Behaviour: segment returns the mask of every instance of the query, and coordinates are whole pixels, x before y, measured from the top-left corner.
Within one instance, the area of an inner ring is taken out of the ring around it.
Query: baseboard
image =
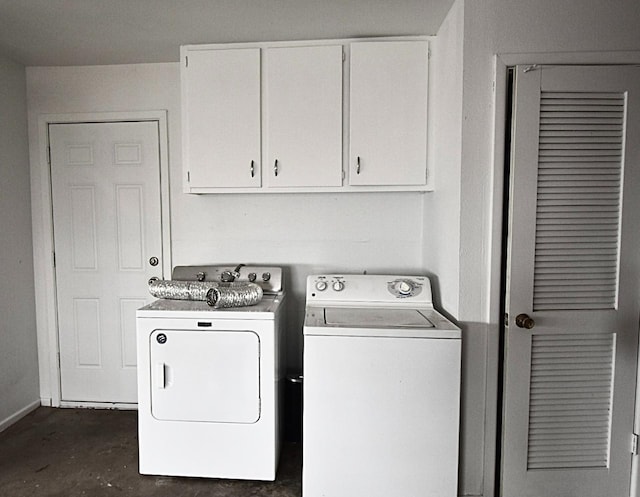
[[[41,402],[38,398],[38,400],[34,401],[18,411],[12,415],[11,415],[0,422],[0,432],[6,429],[37,408],[41,406]]]
[[[111,403],[95,402],[91,402],[61,401],[59,407],[64,408],[75,408],[98,409],[126,410],[137,410],[138,406],[137,403]]]

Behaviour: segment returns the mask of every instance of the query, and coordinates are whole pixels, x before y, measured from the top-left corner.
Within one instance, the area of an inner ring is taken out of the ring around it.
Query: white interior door
[[[147,280],[153,276],[162,277],[162,254],[159,143],[159,130],[157,121],[133,122],[55,124],[49,125],[53,209],[56,282],[62,401],[130,403],[137,403],[136,376],[135,311],[150,300],[147,287]]]
[[[506,497],[541,496],[621,497],[629,495],[640,309],[640,215],[640,67],[569,67],[547,66],[530,70],[516,70],[508,245],[506,354],[502,451],[502,495]]]

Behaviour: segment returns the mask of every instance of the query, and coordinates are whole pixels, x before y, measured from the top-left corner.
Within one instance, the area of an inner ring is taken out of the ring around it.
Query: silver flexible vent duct
[[[162,280],[152,278],[149,282],[149,291],[153,297],[163,299],[205,301],[210,306],[216,308],[243,307],[257,304],[262,299],[263,293],[261,286],[251,283],[225,283],[190,281]]]
[[[223,285],[211,288],[207,293],[206,300],[209,305],[215,308],[242,307],[256,304],[262,299],[263,292],[261,287],[253,283],[230,283],[229,286]]]

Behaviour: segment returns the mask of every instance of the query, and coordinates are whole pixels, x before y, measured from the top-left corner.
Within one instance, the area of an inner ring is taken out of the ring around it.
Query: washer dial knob
[[[397,283],[396,289],[397,288],[399,294],[404,295],[409,295],[412,293],[413,289],[413,285],[409,282],[405,280],[402,280]]]
[[[315,283],[315,286],[318,291],[322,291],[326,290],[328,286],[327,282],[323,280],[320,280]]]
[[[345,286],[344,282],[340,280],[337,280],[332,283],[333,290],[338,292],[343,290]]]
[[[398,279],[388,282],[387,287],[389,292],[393,295],[399,298],[413,297],[420,294],[422,290],[422,284],[418,281],[407,278],[401,278],[403,279]]]

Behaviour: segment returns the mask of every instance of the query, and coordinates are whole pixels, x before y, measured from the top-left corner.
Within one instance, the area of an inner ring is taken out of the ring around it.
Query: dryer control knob
[[[332,286],[334,291],[341,291],[344,289],[345,285],[343,281],[337,280],[333,282]]]
[[[323,291],[327,289],[327,282],[323,280],[320,280],[316,282],[315,286],[318,291]]]
[[[248,274],[248,278],[250,282],[255,282],[257,278],[257,274],[254,272],[252,272]]]

